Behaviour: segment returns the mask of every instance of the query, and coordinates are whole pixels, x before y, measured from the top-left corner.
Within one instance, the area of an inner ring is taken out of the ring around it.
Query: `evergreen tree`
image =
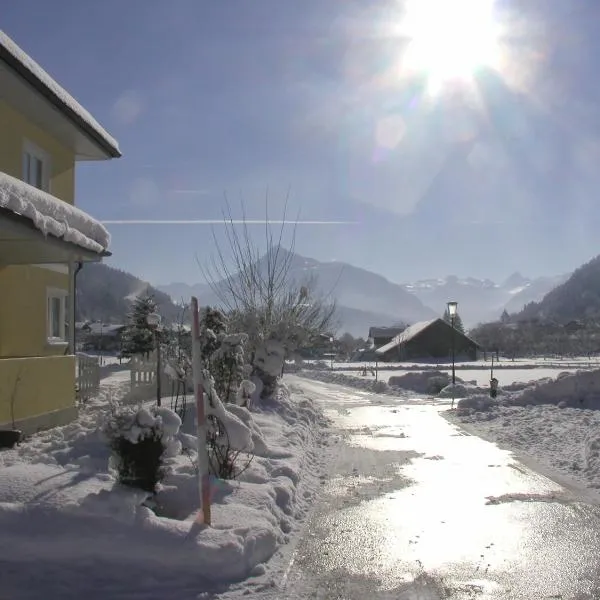
[[[510,322],[510,316],[506,309],[505,308],[500,318],[501,323],[505,324]]]
[[[465,330],[462,320],[458,312],[454,316],[454,326],[456,330],[464,334]],[[449,313],[448,307],[446,308],[443,316],[443,320],[450,324],[452,323],[452,319]]]
[[[150,328],[147,322],[147,315],[156,311],[156,304],[152,296],[145,297],[139,297],[136,299],[129,317],[129,322],[123,333],[122,344],[122,356],[129,357],[139,354],[149,354],[155,349],[155,334],[152,328]]]

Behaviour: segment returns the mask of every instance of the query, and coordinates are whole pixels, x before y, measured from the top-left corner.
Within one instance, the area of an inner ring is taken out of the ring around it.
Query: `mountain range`
[[[450,276],[445,278],[422,280],[405,284],[394,283],[380,275],[342,262],[323,262],[295,254],[290,257],[290,278],[298,282],[312,276],[316,283],[316,291],[322,295],[336,299],[338,306],[338,319],[341,331],[346,331],[356,336],[366,337],[370,326],[377,325],[386,326],[402,322],[409,323],[432,318],[443,314],[447,301],[452,300],[459,302],[459,311],[465,325],[469,327],[481,322],[498,319],[505,309],[510,313],[520,311],[526,304],[540,300],[551,290],[565,281],[567,276],[550,277],[531,279],[516,273],[500,284],[487,280]],[[202,304],[218,304],[218,299],[209,284],[203,283],[191,285],[184,283],[172,283],[165,285],[157,285],[158,289],[167,294],[175,301],[188,301],[191,296],[196,296]]]

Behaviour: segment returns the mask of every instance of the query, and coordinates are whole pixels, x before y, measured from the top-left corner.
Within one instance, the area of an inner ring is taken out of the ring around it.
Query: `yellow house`
[[[105,160],[121,156],[118,144],[85,109],[81,106],[5,34],[0,30],[0,429],[15,427],[27,433],[71,421],[77,414],[75,394],[76,373],[74,339],[76,272],[87,262],[99,261],[108,254],[110,237],[104,226],[75,207],[75,165],[78,160]]]

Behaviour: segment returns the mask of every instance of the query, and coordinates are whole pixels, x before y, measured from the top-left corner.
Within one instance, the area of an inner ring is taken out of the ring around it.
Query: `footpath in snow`
[[[275,397],[250,411],[235,406],[235,417],[251,431],[251,447],[239,457],[247,468],[236,481],[212,480],[212,528],[195,523],[199,505],[192,398],[181,428],[172,430],[176,451],[169,460],[169,473],[151,503],[147,493],[117,484],[110,466],[110,451],[103,430],[111,406],[122,398],[126,390],[128,373],[116,372],[102,382],[100,395],[87,403],[74,423],[32,436],[19,447],[0,452],[0,548],[1,596],[15,600],[36,599],[44,597],[101,599],[112,598],[196,598],[215,590],[234,594],[271,588],[275,585],[266,564],[271,559],[284,561],[286,546],[302,522],[320,485],[323,456],[319,446],[328,444],[322,433],[327,424],[322,414],[309,399],[296,397],[281,385]]]

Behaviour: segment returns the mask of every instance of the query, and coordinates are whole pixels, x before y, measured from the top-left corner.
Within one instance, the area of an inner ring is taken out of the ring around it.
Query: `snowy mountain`
[[[290,258],[290,279],[300,282],[309,278],[314,278],[317,292],[336,300],[338,304],[338,312],[337,317],[340,324],[340,331],[363,337],[367,336],[369,327],[376,325],[390,325],[400,322],[414,322],[434,317],[437,313],[423,305],[419,298],[409,292],[402,286],[391,282],[384,277],[363,269],[339,262],[323,262],[293,254]],[[208,285],[203,283],[191,285],[175,283],[156,286],[177,301],[183,299],[187,301],[191,295],[196,295],[202,304],[218,304],[218,300]]]
[[[508,277],[503,283],[498,284],[488,279],[462,278],[451,276],[444,278],[423,280],[404,285],[405,289],[416,296],[428,307],[442,315],[448,300],[458,301],[460,314],[466,326],[473,326],[479,323],[497,320],[505,309],[510,313],[520,312],[527,303],[539,301],[549,292],[567,279],[567,275],[530,279],[517,272]]]

